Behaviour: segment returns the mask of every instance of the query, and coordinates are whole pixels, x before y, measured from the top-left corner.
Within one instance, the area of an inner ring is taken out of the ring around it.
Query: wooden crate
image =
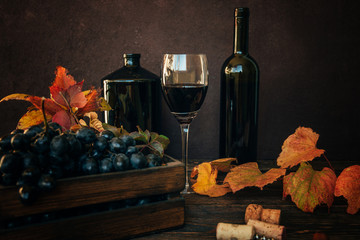
[[[178,193],[184,188],[185,180],[185,168],[181,162],[171,158],[166,166],[162,166],[144,169],[76,177],[60,179],[57,186],[52,192],[41,194],[34,204],[30,206],[25,206],[19,201],[16,187],[8,187],[0,186],[0,239],[105,239],[123,239],[138,235],[183,225],[184,221],[184,200]],[[164,197],[160,200],[141,205],[128,207],[121,207],[124,202],[146,197],[154,199],[154,195]],[[29,224],[21,224],[9,226],[21,220],[48,216],[61,215],[60,217],[44,221],[33,221]]]

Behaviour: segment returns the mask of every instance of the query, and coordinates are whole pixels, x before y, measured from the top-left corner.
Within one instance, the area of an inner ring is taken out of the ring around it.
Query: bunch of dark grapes
[[[94,130],[84,127],[75,132],[67,131],[63,131],[61,126],[56,123],[49,123],[49,126],[46,128],[39,125],[33,126],[24,131],[19,129],[15,130],[8,135],[1,138],[0,143],[0,181],[4,185],[14,185],[18,186],[20,199],[25,204],[31,204],[36,198],[40,191],[50,191],[55,188],[57,179],[66,177],[90,174],[104,173],[158,166],[162,165],[162,159],[157,155],[150,153],[145,154],[136,146],[136,142],[131,136],[127,135],[117,137],[110,131],[106,130],[97,135]]]

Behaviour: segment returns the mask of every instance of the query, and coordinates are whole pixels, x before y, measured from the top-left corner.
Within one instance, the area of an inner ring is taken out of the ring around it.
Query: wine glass
[[[161,83],[163,95],[172,113],[180,124],[182,143],[182,161],[185,165],[185,175],[186,179],[185,188],[182,192],[184,194],[190,193],[188,175],[188,143],[189,127],[192,120],[196,117],[205,97],[208,86],[208,80],[207,59],[205,54],[165,54],[163,59]]]

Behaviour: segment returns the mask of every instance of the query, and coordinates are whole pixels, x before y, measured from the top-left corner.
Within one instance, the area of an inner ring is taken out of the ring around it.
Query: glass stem
[[[181,133],[182,143],[182,162],[184,163],[185,167],[185,188],[183,192],[184,193],[189,193],[189,188],[188,169],[188,142],[189,130],[190,124],[185,123],[181,123],[183,124],[180,124]]]

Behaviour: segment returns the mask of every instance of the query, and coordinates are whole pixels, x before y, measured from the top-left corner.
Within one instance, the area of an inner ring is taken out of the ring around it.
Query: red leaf
[[[86,104],[87,104],[88,100],[85,96],[85,95],[82,91],[82,89],[83,81],[72,86],[67,89],[67,94],[69,97],[69,102],[71,107],[83,108]]]
[[[71,127],[72,126],[76,124],[76,122],[72,115],[70,113],[64,110],[60,110],[62,111],[59,111],[53,116],[52,121],[57,123],[59,124],[66,129],[70,129]]]
[[[83,81],[70,86],[68,89],[63,89],[59,87],[55,86],[51,86],[50,89],[50,93],[53,100],[59,104],[69,109],[69,104],[72,108],[73,107],[81,108],[85,106],[87,102],[87,100],[82,90]]]
[[[360,180],[359,182],[360,176],[360,165],[353,165],[343,170],[337,179],[335,189],[335,196],[339,196],[343,195],[348,201],[348,204],[347,213],[351,214],[355,214],[359,211],[360,207]]]
[[[57,114],[55,113],[64,109],[62,108],[53,101],[53,100],[46,98],[44,101],[45,112],[51,115]],[[37,96],[30,96],[28,99],[34,106],[40,110],[42,109],[41,104],[42,98]]]
[[[234,193],[244,188],[253,186],[258,187],[261,189],[266,185],[271,183],[277,180],[277,179],[285,174],[286,170],[279,168],[275,168],[271,169],[264,174],[260,171],[256,162],[250,162],[238,166],[231,169],[231,170],[224,179],[224,183],[229,183],[230,187]]]
[[[289,136],[284,142],[282,147],[282,151],[279,156],[277,160],[277,165],[283,168],[292,167],[297,165],[302,162],[311,161],[316,157],[322,156],[320,155],[324,153],[324,150],[318,149],[316,148],[316,144],[318,140],[319,135],[314,132],[311,128],[300,127],[296,129],[295,133]]]
[[[333,202],[334,198],[334,191],[336,179],[335,173],[329,168],[324,167],[322,171],[314,171],[311,165],[307,163],[301,163],[299,168],[294,174],[294,172],[284,177],[283,184],[283,194],[284,198],[288,195],[290,195],[292,200],[297,206],[300,209],[305,212],[313,212],[316,206],[324,202],[330,208]]]

